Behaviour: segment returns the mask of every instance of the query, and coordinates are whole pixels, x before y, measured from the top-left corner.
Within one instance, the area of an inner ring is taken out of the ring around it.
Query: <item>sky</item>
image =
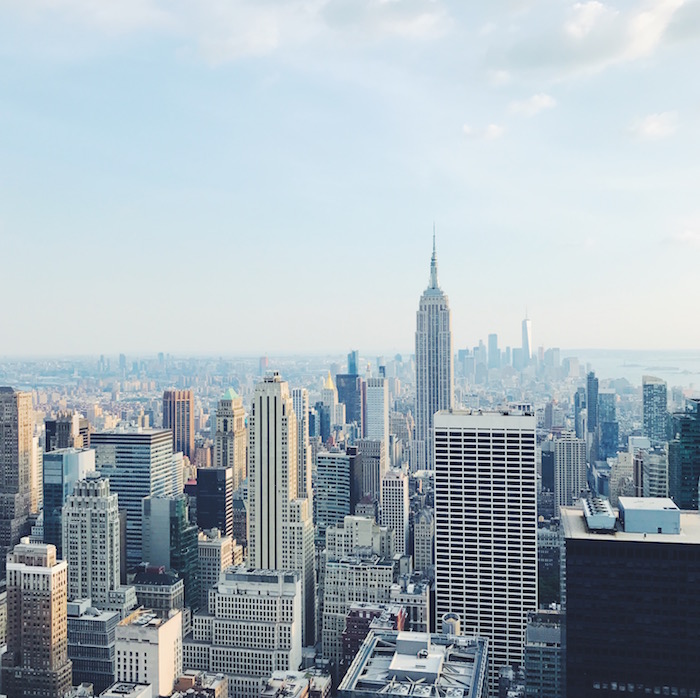
[[[428,282],[433,226],[437,234],[440,284],[450,298],[455,351],[497,332],[502,346],[520,344],[520,320],[529,313],[535,346],[667,349],[699,349],[700,190],[700,0],[583,1],[490,0],[485,3],[409,0],[0,0],[0,355],[131,353],[279,354],[360,351],[412,351],[418,300]]]

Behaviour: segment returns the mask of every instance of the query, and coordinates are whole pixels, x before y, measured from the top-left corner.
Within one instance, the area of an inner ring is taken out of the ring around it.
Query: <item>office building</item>
[[[245,412],[242,399],[233,389],[228,389],[219,402],[216,412],[216,429],[214,437],[214,468],[232,468],[233,476],[233,490],[237,490],[246,477],[247,469],[247,431],[245,423]]]
[[[121,619],[117,612],[100,610],[93,607],[91,599],[87,598],[67,603],[68,656],[72,663],[72,681],[75,686],[84,683],[92,684],[96,696],[114,683],[116,676],[116,628]]]
[[[322,398],[321,402],[323,406],[327,411],[328,417],[330,421],[330,430],[333,431],[335,427],[342,427],[346,422],[345,408],[344,404],[339,402],[338,397],[338,393],[332,378],[330,371],[328,371],[321,393]]]
[[[64,556],[68,566],[68,599],[90,598],[98,608],[104,608],[109,599],[109,593],[120,586],[121,560],[121,545],[118,495],[111,492],[109,479],[100,479],[96,473],[91,473],[88,477],[75,483],[72,494],[68,496],[63,512],[62,531]]]
[[[136,429],[132,430],[120,430],[92,433],[91,444],[95,451],[96,465],[99,472],[110,480],[110,490],[118,495],[120,508],[127,510],[126,535],[126,558],[129,565],[137,564],[141,561],[142,547],[142,498],[150,496],[168,496],[174,493],[175,479],[171,431],[159,429]]]
[[[345,405],[346,415],[346,421],[349,425],[355,423],[359,430],[360,435],[364,435],[365,431],[366,393],[366,384],[362,377],[356,374],[338,374],[336,377],[336,384],[339,402]]]
[[[435,529],[434,516],[431,508],[423,508],[416,515],[414,521],[414,533],[413,537],[414,545],[413,563],[415,571],[425,572],[434,565],[434,545]]]
[[[396,551],[402,555],[410,552],[408,548],[409,540],[409,508],[408,475],[400,470],[388,470],[381,480],[380,519],[381,524],[394,529],[396,536]]]
[[[173,453],[182,452],[190,461],[194,461],[194,438],[195,434],[194,419],[194,400],[192,390],[181,390],[169,389],[164,391],[163,398],[163,429],[169,429],[172,433]]]
[[[417,573],[412,575],[402,573],[391,587],[389,596],[391,604],[400,605],[406,612],[405,629],[415,632],[428,632],[431,625],[431,611],[432,607],[431,592],[431,581]]]
[[[560,698],[563,694],[563,680],[564,662],[562,636],[562,612],[554,610],[542,610],[528,614],[524,655],[524,666],[527,679],[526,684],[526,695],[535,698]]]
[[[361,464],[362,472],[362,489],[363,497],[368,497],[374,500],[379,501],[381,494],[381,481],[389,466],[386,449],[382,441],[374,439],[358,439],[355,444]]]
[[[650,440],[653,447],[660,447],[668,441],[667,431],[668,419],[667,384],[662,380],[652,376],[643,376],[643,432]]]
[[[698,510],[698,490],[700,478],[700,399],[688,399],[685,412],[675,413],[672,418],[672,426],[673,438],[669,443],[668,450],[668,461],[669,495],[680,508],[686,510]]]
[[[418,633],[394,630],[372,630],[367,636],[355,658],[338,688],[338,698],[369,698],[380,695],[429,696],[451,696],[462,698],[481,698],[486,695],[489,642],[486,638],[462,635]]]
[[[43,510],[43,459],[44,453],[42,448],[39,444],[39,440],[38,436],[32,436],[30,476],[30,515],[36,515]]]
[[[594,372],[590,371],[587,375],[587,391],[586,395],[587,415],[587,427],[588,433],[596,433],[598,425],[598,402],[599,382]]]
[[[636,496],[663,498],[669,496],[668,475],[668,452],[664,447],[653,450],[644,450],[640,451],[635,454],[635,463],[638,458],[641,462],[641,478],[637,478],[635,483],[640,485],[641,492],[637,491]],[[640,479],[642,482],[636,482]]]
[[[362,602],[351,604],[350,609],[346,617],[345,628],[342,634],[342,641],[343,653],[340,676],[343,676],[353,661],[370,630],[405,630],[406,613],[404,608],[399,605],[391,604],[373,604]]]
[[[147,684],[151,684],[154,696],[170,696],[177,678],[182,674],[183,641],[182,636],[182,614],[178,610],[166,618],[160,617],[151,610],[141,608],[120,622],[116,629],[116,667],[117,681]]]
[[[19,542],[21,538],[30,532],[29,516],[31,499],[32,442],[34,423],[31,393],[16,391],[9,387],[0,387],[0,578],[5,577],[5,567],[7,555]]]
[[[228,678],[223,674],[213,674],[201,671],[192,670],[188,670],[176,681],[172,698],[234,698],[236,697],[229,693]]]
[[[184,600],[186,606],[197,607],[200,601],[198,570],[198,527],[190,522],[187,497],[184,493],[167,497],[147,497],[142,500],[143,514],[143,561],[154,567],[162,567],[175,572],[182,578],[184,586]]]
[[[139,606],[149,609],[162,618],[168,618],[172,611],[182,611],[185,607],[185,588],[183,579],[175,572],[161,567],[142,567],[136,574],[128,576],[133,587]]]
[[[304,388],[292,389],[292,399],[293,407],[297,420],[297,467],[298,471],[297,482],[297,497],[311,500],[313,495],[312,482],[312,463],[309,438],[309,423],[308,419],[309,407],[308,391]]]
[[[389,463],[389,399],[388,382],[386,378],[369,378],[366,382],[366,418],[364,434],[366,438],[381,441],[384,449],[386,462]]]
[[[583,387],[578,387],[574,396],[574,423],[575,433],[578,438],[585,438],[587,431],[587,389]]]
[[[357,602],[378,603],[388,603],[390,599],[390,590],[393,580],[393,560],[380,558],[376,555],[366,556],[353,555],[345,558],[335,558],[326,560],[323,586],[322,639],[322,656],[336,667],[340,665],[343,656],[342,637],[346,618],[352,604]]]
[[[570,506],[586,491],[587,487],[586,448],[585,440],[579,438],[570,433],[565,433],[553,441],[554,483],[555,511],[562,506]],[[544,448],[543,450],[543,468],[544,466]]]
[[[565,539],[566,636],[566,694],[568,698],[619,696],[622,691],[642,695],[692,696],[700,691],[700,663],[698,659],[700,632],[696,579],[700,578],[700,517],[697,512],[680,512],[670,499],[620,497],[618,518],[605,502],[584,500],[582,508],[563,508],[561,513]]]
[[[307,498],[297,498],[297,424],[288,385],[275,371],[256,386],[249,421],[249,451],[251,455],[248,490],[249,531],[248,536],[248,558],[250,565],[256,568],[273,570],[288,569],[298,570],[302,581],[302,637],[305,645],[314,644],[315,608],[314,536],[311,505]]]
[[[416,375],[415,438],[417,442],[413,452],[415,462],[411,464],[411,471],[432,468],[432,440],[433,416],[438,411],[452,409],[454,402],[454,388],[451,319],[448,298],[438,285],[437,261],[435,243],[435,236],[433,236],[433,251],[431,261],[429,285],[421,297],[417,314],[415,341]]]
[[[278,571],[240,567],[227,569],[210,598],[211,614],[196,614],[193,618],[193,629],[184,642],[184,664],[186,668],[226,674],[229,679],[229,694],[238,698],[257,698],[269,677],[276,671],[296,671],[302,662],[302,620],[301,581],[297,571]]]
[[[87,473],[95,471],[95,451],[90,449],[76,449],[71,447],[56,449],[44,454],[43,460],[44,542],[55,545],[58,559],[65,559],[62,544],[62,511],[68,497],[73,491],[75,484],[86,477]]]
[[[71,663],[67,651],[67,562],[57,560],[55,546],[45,544],[30,544],[28,538],[24,538],[7,557],[7,651],[2,657],[2,690],[13,698],[63,698],[71,688]]]
[[[200,532],[198,538],[198,563],[200,594],[199,608],[206,612],[208,608],[209,591],[217,586],[222,572],[233,565],[237,566],[243,563],[243,548],[229,536],[222,536],[218,529],[211,529],[204,532]]]
[[[377,525],[374,519],[366,516],[352,515],[345,517],[342,525],[330,527],[326,530],[326,554],[329,559],[338,559],[351,556],[365,550],[369,556],[375,555],[381,558],[392,559],[396,551],[395,534],[394,530],[387,527]]]
[[[197,524],[200,529],[218,528],[224,535],[233,536],[233,510],[234,478],[233,466],[225,468],[197,468]]]
[[[83,441],[83,436],[80,431],[81,421],[80,415],[69,411],[65,412],[59,412],[55,419],[49,419],[45,420],[45,429],[44,452],[47,453],[60,449],[75,448],[79,449],[88,447]]]
[[[335,447],[328,451],[319,452],[316,461],[315,495],[313,501],[314,521],[317,541],[321,546],[325,541],[325,534],[327,527],[341,525],[346,515],[352,514],[351,507],[351,490],[352,486],[351,455]]]
[[[359,350],[351,350],[348,354],[347,361],[348,365],[348,369],[347,374],[354,376],[359,376]]]
[[[501,365],[501,353],[498,344],[498,339],[497,334],[488,334],[488,365],[489,369],[500,369]]]
[[[537,538],[535,434],[536,421],[534,415],[522,413],[498,413],[456,411],[439,413],[435,418],[435,450],[436,614],[457,613],[466,632],[488,638],[491,652],[491,690],[498,684],[498,668],[515,663],[522,664],[526,614],[537,609]]]
[[[100,695],[100,698],[159,698],[153,692],[153,688],[151,684],[127,682],[116,682]]]
[[[616,408],[617,396],[614,390],[610,389],[600,389],[598,392],[598,441],[597,460],[604,460],[617,456],[619,440],[619,424],[617,420],[617,412]]]

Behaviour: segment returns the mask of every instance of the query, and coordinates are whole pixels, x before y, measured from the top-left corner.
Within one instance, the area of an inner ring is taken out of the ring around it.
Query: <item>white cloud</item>
[[[495,140],[503,136],[505,132],[505,128],[495,123],[490,124],[483,128],[476,129],[465,123],[462,127],[462,131],[465,136],[472,139],[481,140]]]
[[[488,74],[489,80],[493,86],[500,86],[505,85],[509,83],[511,79],[510,73],[506,70],[491,70]]]
[[[689,247],[696,247],[700,248],[700,227],[698,228],[687,228],[675,234],[670,235],[666,238],[666,242],[677,245]]]
[[[484,133],[484,137],[488,140],[494,140],[499,138],[503,136],[505,132],[505,128],[497,124],[493,123],[487,126]]]
[[[651,114],[633,124],[631,131],[639,137],[646,140],[659,140],[673,135],[677,129],[678,117],[676,111],[670,111],[666,112]]]
[[[608,18],[613,17],[618,14],[616,10],[606,7],[603,3],[596,0],[592,0],[584,3],[576,3],[572,9],[571,18],[565,23],[565,32],[576,39],[581,39],[588,35],[594,28],[596,24],[607,16]]]
[[[525,100],[512,102],[509,107],[511,112],[531,117],[544,110],[554,108],[557,103],[553,97],[544,93],[539,93],[534,95],[530,98]]]

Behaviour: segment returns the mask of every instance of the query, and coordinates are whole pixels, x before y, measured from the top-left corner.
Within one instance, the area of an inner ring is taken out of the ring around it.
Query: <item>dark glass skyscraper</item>
[[[364,424],[365,406],[363,398],[364,394],[363,387],[364,382],[362,378],[355,374],[340,374],[336,376],[336,386],[338,394],[338,402],[345,404],[346,410],[346,421],[348,424],[357,423],[360,430],[360,434],[364,434]]]
[[[218,528],[223,535],[233,536],[233,492],[234,476],[232,467],[226,468],[199,468],[197,472],[197,525],[203,530]]]
[[[587,398],[586,402],[588,411],[587,416],[587,429],[589,433],[595,433],[597,428],[598,420],[597,410],[598,406],[598,380],[594,372],[590,371],[587,376]]]
[[[667,441],[667,419],[668,415],[667,392],[667,384],[660,379],[650,376],[643,376],[643,434],[649,438],[653,446],[659,446]]]
[[[690,399],[687,404],[686,411],[674,414],[672,420],[673,440],[669,442],[669,495],[681,509],[698,510],[698,485],[700,477],[700,399]]]

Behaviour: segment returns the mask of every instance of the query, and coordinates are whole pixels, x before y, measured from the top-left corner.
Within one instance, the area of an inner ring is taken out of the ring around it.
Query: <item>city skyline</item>
[[[0,237],[8,264],[0,290],[23,289],[22,302],[2,308],[3,350],[9,354],[90,352],[137,351],[219,352],[230,348],[266,354],[283,345],[293,352],[361,346],[410,347],[415,299],[420,292],[433,220],[437,226],[442,276],[452,304],[455,346],[469,345],[498,328],[505,344],[517,346],[518,328],[528,305],[536,346],[623,348],[630,345],[629,330],[654,320],[654,332],[636,333],[634,343],[645,348],[700,348],[700,329],[677,321],[694,295],[695,253],[700,243],[700,214],[693,185],[698,178],[698,85],[679,78],[697,58],[698,3],[662,0],[617,3],[494,2],[479,8],[442,0],[233,2],[165,3],[155,0],[131,0],[102,9],[84,0],[46,2],[7,0],[0,9],[2,107]],[[235,287],[249,291],[229,324],[219,322],[225,301]],[[79,338],[71,329],[73,298],[93,331]],[[335,290],[305,282],[332,267]],[[194,331],[182,332],[182,318],[191,318]],[[173,270],[187,280],[172,285]]]

